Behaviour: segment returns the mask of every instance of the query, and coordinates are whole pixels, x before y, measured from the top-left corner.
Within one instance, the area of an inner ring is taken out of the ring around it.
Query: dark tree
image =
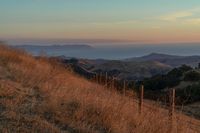
[[[185,73],[184,80],[187,81],[199,81],[200,79],[200,73],[196,71],[192,70],[194,71],[192,71]]]

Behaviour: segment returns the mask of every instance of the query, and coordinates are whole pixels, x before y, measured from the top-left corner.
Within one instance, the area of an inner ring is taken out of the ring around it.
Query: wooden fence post
[[[143,110],[143,105],[144,91],[144,86],[142,85],[140,89],[140,93],[139,104],[139,113],[141,114]]]
[[[98,85],[99,81],[99,76],[97,72],[96,74],[96,82]]]
[[[108,76],[107,79],[107,88],[111,88],[111,83],[110,83],[112,79]]]
[[[169,105],[170,103],[169,108],[169,113],[170,119],[173,119],[175,106],[175,89],[171,89],[173,90],[170,90],[169,97]]]
[[[99,84],[102,84],[102,72],[100,72],[99,80]]]
[[[93,77],[93,82],[96,82],[96,74],[94,74]]]
[[[123,93],[125,97],[126,94],[126,81],[124,79],[123,86]]]
[[[105,85],[107,89],[108,87],[108,76],[106,71],[105,80]]]
[[[133,80],[133,89],[132,87],[133,98],[135,98],[134,94],[136,93],[134,92],[135,86],[135,82]]]
[[[112,88],[114,91],[115,87],[115,78],[114,77],[110,80],[112,80]]]
[[[174,123],[174,115],[175,111],[174,113],[175,109],[175,89],[171,89],[173,90],[170,90],[169,95],[169,113],[170,127],[171,133],[173,131]]]
[[[101,84],[102,80],[102,73],[100,72],[99,80],[99,84]]]

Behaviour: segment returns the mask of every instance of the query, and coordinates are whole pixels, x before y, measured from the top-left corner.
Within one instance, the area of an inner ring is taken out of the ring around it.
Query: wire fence
[[[169,106],[163,106],[163,108],[168,109],[169,116],[169,120],[171,121],[175,121],[178,123],[185,123],[189,128],[195,132],[200,133],[200,122],[197,120],[191,118],[187,119],[180,119],[178,116],[178,114],[182,114],[181,112],[176,110],[175,107],[175,89],[172,89],[170,94],[169,96],[170,102]],[[145,89],[143,85],[140,88],[139,95],[135,97],[130,97],[134,103],[136,103],[139,107],[139,113],[142,113],[144,108],[150,110],[156,110],[156,108],[160,108],[161,107],[159,103],[158,105],[157,102],[155,105],[144,102],[144,93]],[[93,78],[91,80],[101,85],[106,88],[109,88],[114,89],[117,91],[119,91],[116,87],[117,84],[115,82],[116,78],[114,77],[108,77],[106,73],[105,79],[104,80],[102,73],[101,76],[99,76],[96,74],[97,75]],[[15,91],[26,94],[28,93],[25,91],[23,91],[19,88],[10,84],[6,84],[6,86],[2,86],[8,88],[13,87],[17,90]],[[126,81],[122,81],[123,85],[122,93],[124,96],[128,96],[127,93],[128,87],[127,89]]]
[[[141,113],[143,112],[143,108],[145,108],[149,110],[154,110],[157,108],[161,108],[161,107],[168,110],[169,118],[169,119],[171,122],[176,121],[176,123],[183,123],[185,124],[194,132],[200,133],[200,121],[194,118],[194,119],[188,116],[188,118],[186,119],[180,119],[179,114],[183,117],[183,113],[181,111],[177,110],[176,109],[175,101],[176,95],[176,90],[172,88],[173,89],[170,89],[168,94],[169,101],[168,105],[163,105],[157,104],[154,106],[151,105],[153,104],[146,104],[144,101],[144,86],[142,85],[141,84],[139,94],[135,97],[130,97],[134,100],[131,100],[136,103],[139,107],[139,113]],[[118,86],[116,86],[120,84],[116,82],[117,80],[117,78],[113,77],[109,77],[107,73],[106,72],[104,76],[102,73],[98,74],[96,73],[94,77],[90,79],[93,79],[91,80],[101,85],[106,88],[110,88],[115,90],[118,91],[125,96],[127,96],[129,95],[126,95],[127,89],[128,91],[127,85],[125,79],[124,81],[120,81],[121,83],[120,85],[121,89],[118,89]]]

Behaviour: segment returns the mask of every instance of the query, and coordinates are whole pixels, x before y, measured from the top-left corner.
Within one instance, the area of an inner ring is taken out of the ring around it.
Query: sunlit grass
[[[22,132],[59,132],[64,131],[71,132],[110,133],[168,133],[170,128],[170,124],[167,111],[156,106],[149,105],[153,109],[145,108],[141,115],[138,112],[138,105],[132,98],[121,95],[115,91],[107,89],[101,86],[86,80],[60,65],[54,61],[51,61],[44,57],[37,59],[22,51],[15,50],[4,46],[0,46],[0,70],[1,68],[0,74],[5,76],[0,77],[0,97],[1,115],[3,119],[0,123],[0,130],[4,132],[11,132],[15,131]],[[180,121],[179,123],[174,124],[174,132],[192,132],[190,128]]]

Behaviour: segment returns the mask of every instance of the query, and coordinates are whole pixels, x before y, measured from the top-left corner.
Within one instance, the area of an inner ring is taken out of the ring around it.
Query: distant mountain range
[[[94,48],[92,46],[85,44],[70,44],[54,45],[39,45],[33,44],[35,45],[13,45],[11,46],[18,49],[22,49],[30,53],[35,56],[40,56],[38,55],[44,54],[48,56],[61,56],[63,55],[69,57],[79,57],[79,54],[84,53],[89,53],[86,51],[93,51]]]
[[[200,63],[200,56],[185,56],[171,55],[156,53],[151,53],[153,54],[146,55],[146,56],[130,58],[125,60],[126,61],[134,61],[138,62],[151,61],[155,61],[168,65],[172,67],[178,67],[184,64],[187,65],[194,67],[198,66],[198,63]]]
[[[89,45],[83,44],[69,44],[65,45],[45,45],[47,46],[41,45],[16,45],[12,47],[23,49],[28,50],[30,51],[35,49],[36,51],[36,49],[39,50],[47,50],[45,49],[52,50],[81,50],[88,49],[86,50],[91,49],[93,49],[93,47]]]

